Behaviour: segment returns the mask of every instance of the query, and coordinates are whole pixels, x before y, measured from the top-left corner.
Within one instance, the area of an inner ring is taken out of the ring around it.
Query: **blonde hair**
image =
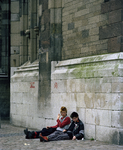
[[[66,111],[67,114],[67,108],[63,106],[62,106],[60,110],[60,112],[65,111]]]

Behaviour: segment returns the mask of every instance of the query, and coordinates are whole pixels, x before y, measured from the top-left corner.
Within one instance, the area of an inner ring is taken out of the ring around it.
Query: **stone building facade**
[[[10,9],[9,0],[1,0],[0,3],[0,115],[2,119],[8,119],[10,114],[10,62],[9,64],[10,58]]]
[[[48,125],[55,124],[55,120],[61,106],[65,105],[68,109],[68,116],[73,111],[77,111],[85,125],[85,138],[89,139],[93,138],[97,140],[110,142],[116,144],[123,144],[123,81],[123,73],[122,32],[122,12],[123,0],[19,0],[11,0],[11,71],[13,75],[11,78],[11,109],[10,114],[12,123],[16,125],[40,129],[41,128]]]

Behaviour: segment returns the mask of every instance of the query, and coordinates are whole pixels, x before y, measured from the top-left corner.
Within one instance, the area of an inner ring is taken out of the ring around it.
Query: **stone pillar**
[[[28,27],[28,21],[27,23],[28,19],[28,1],[20,1],[20,41],[21,39],[20,46],[20,65],[21,65],[27,61],[28,59],[28,44],[27,39],[25,35],[25,32]]]
[[[11,0],[11,67],[19,67],[20,65],[20,43],[21,39],[20,32],[20,11],[19,7],[20,9],[20,4],[19,0]]]
[[[32,62],[37,59],[37,39],[36,34],[34,30],[34,27],[37,26],[37,1],[31,0],[30,3],[30,11],[31,15],[30,13],[31,18],[30,27],[30,61]]]
[[[62,43],[62,0],[56,1],[58,0],[49,0],[48,8],[50,9],[50,31],[51,47],[51,58],[53,61],[57,61],[61,60]]]
[[[51,85],[50,79],[51,75],[51,71],[50,56],[50,11],[48,9],[48,0],[39,0],[39,28],[40,32],[39,37],[39,89],[38,112],[39,116],[41,116],[43,118],[48,118],[47,115],[48,114],[44,112],[48,111],[49,113],[50,103]],[[50,116],[49,117],[50,119]],[[47,122],[47,119],[46,120]]]

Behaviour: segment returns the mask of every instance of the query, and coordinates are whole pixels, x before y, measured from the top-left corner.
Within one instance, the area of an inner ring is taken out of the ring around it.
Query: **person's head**
[[[67,108],[63,106],[62,106],[60,110],[61,115],[64,117],[67,115]]]
[[[74,122],[77,122],[79,118],[78,113],[74,112],[73,112],[72,113],[70,116]]]

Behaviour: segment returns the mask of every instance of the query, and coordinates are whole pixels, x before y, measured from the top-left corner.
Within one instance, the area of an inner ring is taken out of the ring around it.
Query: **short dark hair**
[[[78,113],[76,112],[72,112],[70,116],[72,118],[76,117],[77,118],[78,117]]]

